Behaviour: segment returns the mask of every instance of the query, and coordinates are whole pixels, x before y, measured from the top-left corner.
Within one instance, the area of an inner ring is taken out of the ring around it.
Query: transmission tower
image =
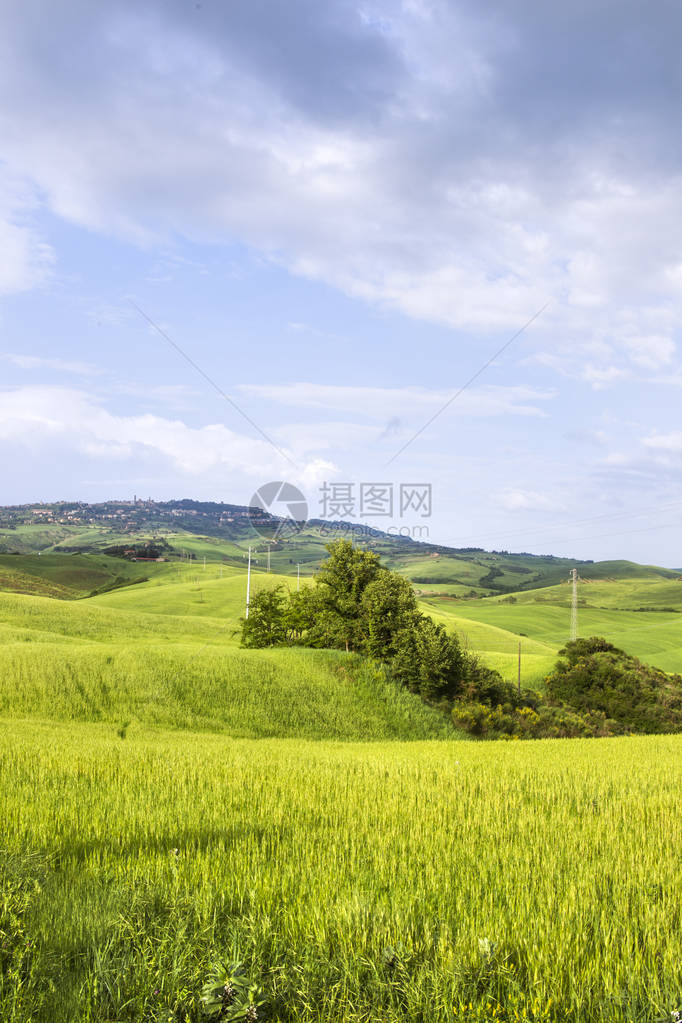
[[[576,640],[578,632],[578,573],[576,567],[571,571],[572,589],[571,620],[571,640]]]
[[[245,617],[247,620],[249,616],[250,598],[250,592],[251,570],[251,547],[249,547],[248,552],[247,584],[246,595],[246,602]]]

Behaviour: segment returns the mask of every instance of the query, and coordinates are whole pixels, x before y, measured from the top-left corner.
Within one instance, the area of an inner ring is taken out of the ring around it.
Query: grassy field
[[[569,639],[571,587],[563,584],[499,597],[489,597],[477,600],[457,600],[441,596],[422,596],[422,606],[436,618],[468,639],[471,648],[480,651],[486,660],[510,678],[515,677],[518,652],[518,641],[522,642],[522,678],[528,685],[537,685],[552,665],[557,650]],[[682,673],[682,581],[643,574],[635,578],[609,578],[582,582],[579,586],[579,635],[599,635],[643,660],[667,671]]]
[[[197,653],[192,644],[235,647],[238,617],[243,613],[245,578],[244,565],[214,560],[178,561],[150,566],[92,555],[26,557],[0,556],[0,574],[5,561],[23,565],[25,573],[42,571],[41,584],[52,597],[69,582],[69,597],[99,581],[112,579],[115,569],[124,579],[137,577],[141,569],[153,572],[147,582],[120,586],[68,606],[62,601],[48,600],[34,605],[31,599],[0,594],[0,633],[7,640],[20,634],[21,643],[53,640],[61,644],[65,636],[87,643],[98,642],[103,678],[109,676],[107,643],[124,648],[140,647],[138,654],[144,663],[144,646],[170,645],[174,649],[184,646],[182,656],[191,657]],[[557,651],[567,639],[570,619],[570,587],[565,584],[502,596],[462,600],[443,595],[422,595],[421,607],[459,635],[464,644],[509,679],[516,680],[519,642],[522,654],[522,683],[537,688],[554,664]],[[638,577],[597,580],[580,584],[580,635],[599,634],[646,661],[670,671],[682,671],[682,581],[644,573]],[[263,557],[254,563],[253,588],[278,584],[295,585],[294,567],[287,563],[288,575],[265,574]],[[22,645],[13,662],[29,656]],[[0,664],[10,653],[0,651]],[[202,667],[203,652],[196,667]],[[140,671],[148,673],[143,662]]]
[[[216,958],[240,958],[264,989],[266,1018],[283,1023],[374,1023],[472,1021],[656,1023],[682,1007],[682,935],[679,791],[682,780],[682,736],[489,744],[463,740],[440,713],[388,682],[379,669],[340,652],[297,649],[241,650],[236,630],[246,591],[243,564],[203,556],[197,545],[197,561],[164,563],[149,580],[80,600],[17,592],[0,592],[0,1021],[13,1023],[199,1023],[201,989]],[[464,644],[514,679],[520,632],[525,682],[539,685],[567,635],[569,589],[561,584],[508,597],[462,600],[430,595],[421,606],[461,634]],[[633,610],[682,606],[682,583],[649,573],[617,577],[581,586],[581,625],[658,664],[677,666],[682,617],[676,610]],[[254,569],[253,588],[297,584],[288,557],[286,578]],[[40,557],[40,578],[83,568],[82,555],[51,567]],[[69,597],[91,580],[73,576]]]
[[[668,1018],[679,1007],[682,978],[680,821],[681,737],[501,744],[451,743],[367,744],[260,740],[142,730],[121,739],[109,725],[14,723],[0,727],[4,844],[0,860],[4,922],[0,1016],[5,1023],[200,1020],[199,992],[214,959],[236,954],[265,989],[269,1018],[282,1021],[424,1021],[483,1020],[648,1021]]]
[[[10,591],[42,595],[63,599],[74,599],[87,596],[98,590],[130,585],[160,573],[169,567],[162,564],[145,564],[127,561],[102,555],[79,554],[69,555],[46,553],[42,554],[16,555],[0,554],[0,591]]]
[[[304,735],[311,738],[358,739],[423,739],[453,735],[452,728],[439,712],[426,707],[415,695],[395,690],[374,667],[336,652],[299,649],[251,651],[238,648],[237,621],[243,610],[244,576],[207,579],[199,589],[194,575],[190,581],[154,582],[79,602],[64,602],[42,597],[0,594],[0,715],[82,721],[106,721],[117,727],[150,723],[166,727],[230,731],[232,735],[250,737]],[[254,578],[254,588],[277,583],[277,576]]]

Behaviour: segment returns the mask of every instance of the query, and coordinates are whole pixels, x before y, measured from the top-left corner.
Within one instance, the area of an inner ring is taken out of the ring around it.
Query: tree
[[[547,692],[551,700],[567,704],[579,713],[598,712],[634,732],[652,733],[678,731],[682,725],[682,678],[678,675],[670,675],[654,667],[645,664],[599,637],[570,641],[559,653],[560,657],[553,671],[546,679]]]
[[[316,589],[306,587],[302,591],[290,593],[284,613],[284,623],[287,643],[294,645],[313,645],[313,633],[317,615]]]
[[[463,682],[463,690],[462,695],[468,699],[492,706],[496,706],[500,704],[510,704],[515,707],[520,701],[517,688],[510,683],[504,680],[498,671],[485,665],[477,655],[466,654],[465,659],[466,663]]]
[[[473,667],[454,636],[419,612],[411,585],[405,578],[382,567],[376,554],[356,548],[346,539],[327,545],[330,556],[317,575],[314,586],[292,594],[280,587],[258,593],[252,600],[249,618],[242,624],[242,645],[256,647],[290,644],[337,648],[361,652],[389,664],[393,678],[428,700],[452,698],[462,690],[463,683]],[[497,673],[491,672],[486,684],[501,682]],[[477,666],[479,684],[485,669]]]
[[[287,598],[283,586],[279,585],[271,590],[263,590],[255,594],[250,601],[248,618],[241,619],[242,630],[241,643],[243,647],[259,648],[284,644],[287,638],[286,622]]]
[[[381,570],[378,556],[372,552],[363,551],[357,548],[348,540],[339,540],[326,546],[330,556],[323,565],[315,580],[317,620],[313,628],[314,637],[322,645],[341,647],[347,650],[357,650],[362,647],[363,633],[360,620],[362,596],[367,586],[375,580]]]
[[[379,575],[367,585],[362,596],[361,613],[361,622],[364,649],[370,656],[382,659],[388,659],[397,654],[401,633],[414,628],[419,615],[413,590],[408,580],[383,568]]]
[[[428,700],[455,696],[461,688],[466,669],[466,661],[456,638],[446,632],[444,628],[425,616],[418,614],[412,627],[404,630],[397,638],[397,651],[391,663],[391,673],[395,679]]]

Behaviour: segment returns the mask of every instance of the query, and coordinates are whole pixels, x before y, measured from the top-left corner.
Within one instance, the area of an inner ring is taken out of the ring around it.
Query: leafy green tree
[[[287,643],[294,645],[314,645],[314,630],[318,613],[318,605],[316,592],[314,588],[306,587],[299,592],[290,593],[284,613],[284,622]]]
[[[287,596],[283,584],[271,590],[263,590],[253,595],[250,601],[248,618],[241,619],[241,643],[243,647],[260,648],[284,644],[287,639]]]
[[[446,631],[443,626],[435,623],[430,618],[422,617],[416,632],[417,652],[419,660],[420,693],[426,700],[446,696],[451,698],[455,696],[461,687],[465,665],[458,639]]]
[[[462,690],[462,694],[466,699],[494,706],[501,704],[510,704],[514,707],[528,696],[519,696],[517,687],[503,679],[498,671],[485,665],[477,655],[466,654],[465,659],[465,669]]]
[[[314,629],[314,638],[326,645],[359,651],[363,644],[364,632],[361,621],[362,599],[366,587],[377,578],[381,570],[379,559],[375,553],[361,550],[353,546],[351,541],[343,539],[326,545],[330,556],[324,563],[315,580],[317,618]]]
[[[466,662],[457,639],[427,616],[419,615],[411,629],[406,629],[398,636],[397,651],[391,663],[391,671],[394,678],[427,700],[439,699],[445,697],[454,698],[461,688],[466,669]]]
[[[408,580],[397,574],[383,569],[376,578],[366,586],[363,593],[361,607],[361,622],[364,649],[370,656],[380,659],[392,658],[398,651],[401,634],[415,628],[419,617],[416,601],[412,587]]]

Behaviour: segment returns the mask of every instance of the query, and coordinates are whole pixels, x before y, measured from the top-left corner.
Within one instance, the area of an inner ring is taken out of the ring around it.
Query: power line
[[[297,468],[295,463],[240,407],[237,403],[224,392],[169,336],[166,332],[153,321],[136,303],[129,299],[130,305],[145,319],[225,400],[281,455],[286,459],[293,468]]]
[[[550,299],[497,351],[487,361],[456,393],[452,395],[438,411],[432,415],[422,427],[384,464],[383,468],[387,468],[391,464],[456,400],[525,330],[532,324],[551,303],[554,299]]]
[[[551,537],[538,544],[527,545],[523,545],[528,552],[554,544],[583,542],[583,541],[603,538],[608,537],[615,537],[671,528],[680,529],[680,523],[667,523],[638,529],[614,532],[610,531],[606,533],[575,537]],[[448,546],[444,543],[439,544],[432,544],[432,546]],[[562,555],[556,557],[563,557],[567,558],[570,556]],[[510,553],[524,553],[526,552],[508,552]],[[453,548],[454,552],[458,548]]]
[[[489,539],[502,540],[518,536],[535,535],[539,532],[543,533],[570,526],[598,521],[640,517],[655,512],[682,507],[682,502],[677,501],[666,504],[657,505],[635,512],[622,512],[606,513],[602,515],[589,517],[581,519],[573,519],[568,522],[555,523],[549,526],[531,527],[509,532],[487,533],[477,537],[478,542]],[[446,538],[446,542],[453,542],[460,538]]]

